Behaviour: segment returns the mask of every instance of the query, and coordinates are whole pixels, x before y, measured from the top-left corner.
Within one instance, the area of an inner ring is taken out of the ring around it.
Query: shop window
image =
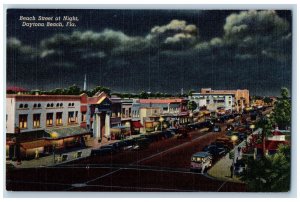
[[[76,111],[75,114],[75,123],[78,123],[78,111]]]
[[[29,115],[25,114],[21,114],[23,115],[19,115],[19,128],[22,129],[26,129],[27,127],[27,116]]]
[[[46,126],[52,126],[53,124],[53,113],[47,113],[46,116]]]
[[[68,112],[68,124],[76,123],[75,122],[75,115],[74,111],[70,111],[72,112]]]
[[[39,128],[40,126],[40,116],[42,115],[38,114],[33,114],[33,128]]]
[[[56,125],[62,125],[62,112],[57,112],[56,115]]]

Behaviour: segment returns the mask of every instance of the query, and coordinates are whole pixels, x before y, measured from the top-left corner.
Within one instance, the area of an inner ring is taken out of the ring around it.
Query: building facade
[[[79,126],[86,123],[87,104],[85,101],[87,97],[85,94],[79,96],[63,95],[24,95],[8,94],[6,100],[6,129],[7,133],[12,134],[17,131],[21,133],[48,129],[46,128],[60,127],[75,126]]]
[[[235,111],[240,112],[250,105],[249,91],[245,89],[243,90],[213,90],[210,88],[202,88],[200,92],[201,93],[194,93],[188,98],[191,100],[196,102],[198,107],[199,111],[201,107],[205,107],[210,111],[211,111],[215,112],[219,110],[230,111]]]

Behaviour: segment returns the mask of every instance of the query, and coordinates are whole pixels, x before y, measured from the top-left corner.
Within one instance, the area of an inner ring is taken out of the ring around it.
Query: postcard
[[[51,9],[7,8],[6,13],[6,158],[6,191],[110,192],[289,192],[291,188],[291,117],[293,18],[293,9],[245,9],[241,10],[225,9],[90,9]]]

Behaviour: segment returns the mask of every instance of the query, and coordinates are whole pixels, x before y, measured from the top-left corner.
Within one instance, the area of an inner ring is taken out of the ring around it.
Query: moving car
[[[193,154],[191,158],[190,170],[193,171],[198,172],[196,171],[203,173],[209,168],[212,166],[212,155],[207,152],[198,152],[194,154]]]

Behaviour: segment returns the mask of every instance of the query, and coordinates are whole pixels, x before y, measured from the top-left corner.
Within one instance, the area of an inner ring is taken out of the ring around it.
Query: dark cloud
[[[8,83],[17,83],[32,86],[30,75],[34,75],[36,88],[45,88],[64,87],[73,83],[82,84],[82,74],[87,73],[90,87],[97,85],[105,85],[119,91],[135,91],[146,90],[170,92],[178,91],[183,87],[187,89],[197,89],[202,87],[225,88],[248,88],[255,93],[261,93],[277,91],[282,85],[291,86],[291,36],[289,22],[281,17],[274,11],[242,11],[228,16],[223,27],[224,35],[206,40],[201,34],[204,28],[180,19],[174,19],[165,24],[158,24],[149,29],[148,33],[144,35],[128,35],[121,31],[106,28],[101,32],[93,31],[76,31],[72,33],[56,34],[42,40],[38,46],[34,48],[24,44],[16,38],[9,38],[7,42],[8,70]],[[270,74],[267,79],[264,78],[266,74]]]

